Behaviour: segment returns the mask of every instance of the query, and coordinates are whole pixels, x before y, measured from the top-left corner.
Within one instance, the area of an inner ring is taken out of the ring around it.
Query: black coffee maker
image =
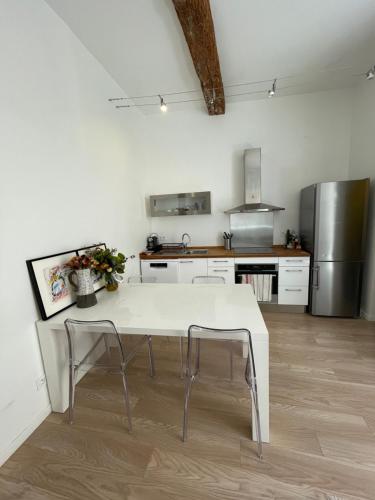
[[[147,250],[150,251],[158,251],[161,247],[159,243],[158,235],[155,233],[154,233],[147,237]]]

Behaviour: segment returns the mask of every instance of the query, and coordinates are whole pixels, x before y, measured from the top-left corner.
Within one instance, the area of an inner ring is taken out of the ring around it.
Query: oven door
[[[235,271],[235,283],[242,284],[246,283],[250,276],[271,276],[271,300],[262,300],[262,294],[254,290],[257,296],[258,302],[274,303],[277,304],[278,302],[278,264],[237,264]]]

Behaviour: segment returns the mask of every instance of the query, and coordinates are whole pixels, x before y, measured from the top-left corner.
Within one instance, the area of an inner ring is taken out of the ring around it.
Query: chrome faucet
[[[182,238],[182,244],[184,248],[185,251],[186,249],[188,244],[191,243],[191,236],[187,233],[183,233]],[[185,243],[185,237],[189,238],[188,239],[187,243],[186,241]]]

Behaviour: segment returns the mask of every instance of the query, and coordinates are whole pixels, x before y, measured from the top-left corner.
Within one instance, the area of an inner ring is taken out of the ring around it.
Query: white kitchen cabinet
[[[301,267],[305,267],[310,265],[310,258],[308,257],[279,257],[279,266],[284,267],[297,266]]]
[[[196,276],[223,276],[226,284],[235,284],[235,264],[279,264],[278,269],[278,304],[287,305],[307,305],[309,292],[309,269],[310,261],[309,257],[240,257],[238,258],[188,258],[157,260],[141,260],[141,267],[142,275],[148,277],[154,277],[158,283],[192,283],[192,279]]]
[[[141,272],[142,276],[146,277],[155,278],[157,283],[177,283],[179,274],[179,264],[177,260],[168,259],[164,260],[141,260]]]
[[[309,267],[302,267],[293,266],[289,267],[279,267],[279,284],[287,286],[291,285],[298,286],[308,286],[309,280]]]
[[[192,279],[196,276],[207,276],[207,259],[203,258],[194,258],[192,259],[180,259],[178,262],[179,269],[178,280],[179,283],[192,283]]]
[[[234,267],[234,259],[232,258],[211,258],[207,259],[208,263],[208,267],[216,267],[214,268],[221,267]]]
[[[235,284],[235,274],[234,267],[225,267],[223,266],[215,267],[211,266],[213,267],[208,267],[208,275],[211,276],[220,276],[224,278],[225,280],[225,284]]]
[[[279,257],[279,274],[278,297],[278,303],[284,305],[307,305],[309,292],[310,257]]]
[[[279,285],[278,294],[278,303],[285,305],[308,305],[308,286],[285,286]]]
[[[235,284],[235,277],[234,258],[209,258],[208,261],[208,276],[220,276],[224,278],[226,284]]]

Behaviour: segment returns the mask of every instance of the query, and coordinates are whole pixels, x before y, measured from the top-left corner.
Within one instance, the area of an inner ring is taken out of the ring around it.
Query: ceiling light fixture
[[[367,80],[371,80],[375,78],[375,64],[374,66],[370,68],[368,72],[366,74],[366,78]]]
[[[160,107],[161,111],[165,113],[167,110],[168,109],[166,103],[165,103],[163,98],[160,94],[159,96],[160,100]]]
[[[274,79],[272,86],[273,87],[269,90],[268,91],[268,97],[270,98],[274,96],[276,92],[276,79]]]

